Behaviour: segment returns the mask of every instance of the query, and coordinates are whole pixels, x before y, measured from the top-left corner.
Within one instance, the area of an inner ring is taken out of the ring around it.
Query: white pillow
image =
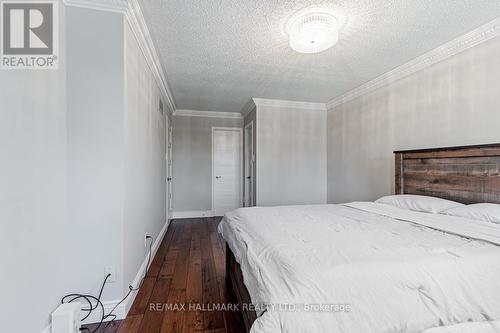
[[[460,203],[452,201],[434,197],[417,195],[392,195],[390,196],[385,196],[375,201],[377,203],[381,203],[394,206],[405,209],[422,212],[433,213],[439,213],[452,208],[457,207],[466,206]]]
[[[500,204],[479,203],[481,204],[474,204],[461,207],[457,207],[449,209],[441,213],[448,215],[462,217],[471,219],[480,220],[488,222],[500,224]]]

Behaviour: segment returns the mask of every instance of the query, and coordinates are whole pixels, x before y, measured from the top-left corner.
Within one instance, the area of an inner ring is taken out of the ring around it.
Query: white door
[[[172,201],[173,203],[172,182],[172,153],[172,128],[169,122],[167,117],[167,204],[167,215],[169,220],[172,214],[173,208]]]
[[[245,126],[244,131],[244,177],[243,182],[244,186],[244,190],[243,192],[244,198],[243,202],[245,207],[250,207],[254,205],[253,202],[253,122],[252,122]]]
[[[212,167],[213,179],[212,208],[214,215],[220,216],[241,206],[241,200],[242,158],[242,130],[237,128],[212,128],[212,151],[213,169]]]

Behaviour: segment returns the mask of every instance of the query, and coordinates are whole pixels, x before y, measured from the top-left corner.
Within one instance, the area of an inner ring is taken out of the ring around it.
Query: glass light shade
[[[333,47],[338,42],[339,36],[339,27],[338,20],[333,15],[326,13],[319,13],[315,12],[300,17],[291,22],[289,26],[290,44],[291,48],[300,53],[318,53]]]

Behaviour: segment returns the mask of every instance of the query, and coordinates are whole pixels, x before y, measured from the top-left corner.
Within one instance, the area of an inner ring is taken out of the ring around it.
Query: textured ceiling
[[[340,0],[336,1],[286,0],[139,0],[147,23],[158,49],[178,109],[186,109],[239,112],[247,101],[252,97],[318,102],[326,102],[434,48],[482,25],[500,16],[500,0]],[[289,17],[298,11],[311,6],[323,7],[336,12],[343,22],[339,43],[331,49],[319,54],[299,54],[290,49],[284,27]]]

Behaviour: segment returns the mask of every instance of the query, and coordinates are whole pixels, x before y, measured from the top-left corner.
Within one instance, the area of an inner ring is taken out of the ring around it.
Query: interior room
[[[0,256],[2,267],[1,331],[11,333],[276,333],[500,333],[500,2],[496,0],[71,0],[0,0]]]

